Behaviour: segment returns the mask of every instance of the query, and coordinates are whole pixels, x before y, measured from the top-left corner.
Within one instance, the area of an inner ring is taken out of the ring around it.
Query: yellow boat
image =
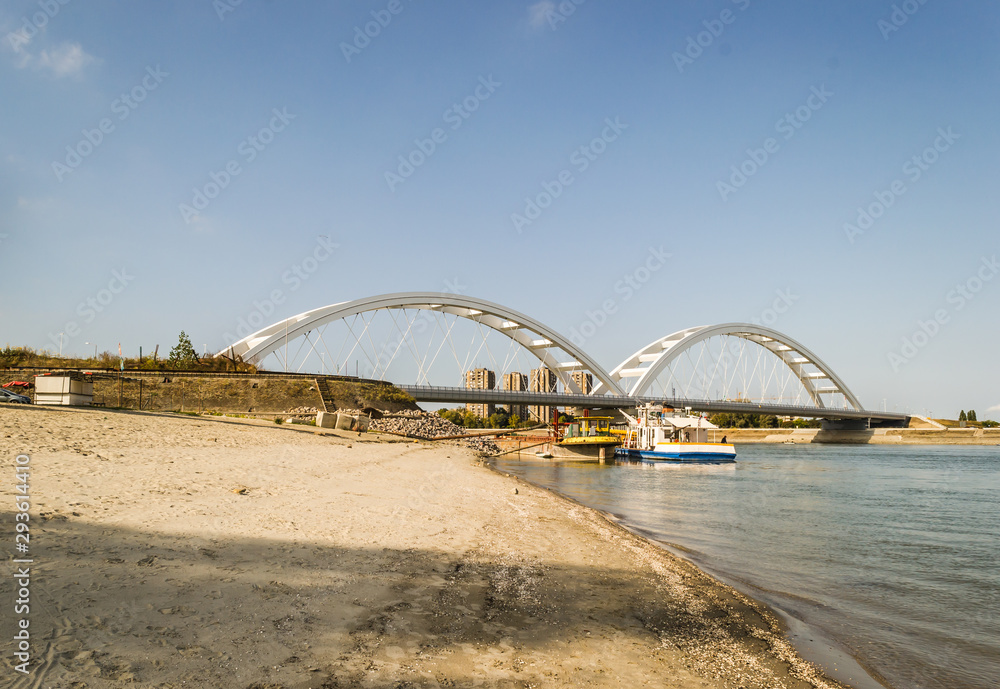
[[[610,427],[613,417],[597,417],[591,416],[579,418],[572,422],[565,424],[565,431],[561,440],[553,445],[550,450],[556,459],[587,459],[603,461],[614,459],[614,449],[622,444],[622,439],[611,431]]]

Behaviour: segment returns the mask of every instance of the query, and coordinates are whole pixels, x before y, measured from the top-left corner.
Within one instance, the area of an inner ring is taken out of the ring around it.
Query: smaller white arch
[[[642,348],[626,359],[610,372],[611,377],[631,396],[646,395],[656,377],[689,348],[712,337],[721,336],[739,337],[755,343],[769,350],[787,366],[799,380],[817,407],[826,407],[821,395],[834,394],[843,394],[848,403],[859,411],[863,406],[837,374],[817,356],[795,340],[773,329],[749,323],[727,323],[711,326],[700,326],[675,332],[657,340]],[[595,393],[603,393],[599,386],[595,386]],[[821,381],[828,384],[820,386]],[[626,385],[630,379],[633,383]]]

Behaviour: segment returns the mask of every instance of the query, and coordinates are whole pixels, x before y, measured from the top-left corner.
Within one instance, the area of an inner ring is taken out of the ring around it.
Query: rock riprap
[[[449,421],[437,415],[421,411],[405,411],[405,410],[370,422],[369,430],[377,432],[386,432],[404,435],[411,438],[434,439],[467,434],[468,430]],[[487,438],[471,438],[465,440],[466,445],[475,451],[485,454],[497,454],[500,450],[496,443]]]

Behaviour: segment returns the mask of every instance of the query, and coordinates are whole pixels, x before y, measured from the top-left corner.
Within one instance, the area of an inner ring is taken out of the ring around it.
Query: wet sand
[[[5,621],[0,666],[3,684],[15,687],[235,687],[241,689],[360,687],[597,687],[626,686],[782,688],[841,687],[798,658],[773,615],[754,601],[590,510],[531,485],[495,473],[458,445],[295,429],[246,420],[4,405],[0,409],[0,448],[10,476],[18,453],[31,455],[31,675],[14,671],[12,624]],[[16,594],[9,573],[0,582],[0,600],[6,609]],[[13,533],[12,500],[0,510],[7,534]]]

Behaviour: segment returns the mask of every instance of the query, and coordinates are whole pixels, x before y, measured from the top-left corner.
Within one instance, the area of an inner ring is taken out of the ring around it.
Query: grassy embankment
[[[149,358],[125,360],[126,370],[119,375],[119,359],[107,352],[96,357],[86,358],[59,357],[25,348],[8,348],[0,351],[0,385],[17,379],[33,383],[34,376],[47,370],[81,369],[94,371],[94,402],[100,405],[133,409],[140,409],[151,411],[212,412],[269,415],[289,414],[296,410],[308,415],[308,409],[323,410],[373,408],[391,411],[417,407],[411,397],[395,386],[367,381],[334,380],[329,378],[287,377],[266,374],[250,364],[219,359],[207,359],[181,371],[174,369],[169,362]],[[226,372],[244,374],[232,377],[199,374],[218,374]],[[43,369],[36,371],[2,370],[22,367]]]

